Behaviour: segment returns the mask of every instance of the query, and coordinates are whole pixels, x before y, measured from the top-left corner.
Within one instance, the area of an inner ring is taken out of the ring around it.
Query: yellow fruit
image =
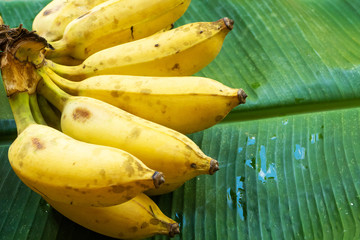
[[[156,187],[162,183],[161,174],[155,171],[150,169],[135,157],[128,153],[119,149],[103,146],[85,143],[74,139],[50,127],[44,125],[32,124],[25,129],[16,139],[10,147],[8,156],[11,166],[20,179],[29,187],[36,192],[41,194],[50,199],[74,205],[93,206],[109,206],[122,203],[134,197],[145,190]]]
[[[110,0],[98,5],[85,14],[69,23],[64,32],[62,39],[49,42],[56,50],[49,50],[47,57],[52,58],[62,56],[70,56],[76,59],[83,60],[98,51],[124,43],[143,38],[153,34],[168,26],[173,23],[184,14],[190,3],[190,0],[154,0],[150,1],[146,0]]]
[[[187,24],[171,30],[153,35],[139,40],[123,44],[97,52],[86,59],[82,64],[75,66],[66,66],[47,61],[48,66],[58,74],[72,80],[81,80],[91,76],[100,75],[111,75],[115,74],[145,76],[187,76],[192,75],[206,66],[217,56],[221,49],[226,35],[233,27],[233,21],[227,18],[223,18],[215,22],[202,22]]]
[[[49,41],[53,41],[61,39],[63,35],[65,29],[68,24],[73,20],[79,17],[97,5],[107,1],[108,0],[70,0],[72,1],[64,0],[53,0],[40,11],[35,18],[33,22],[32,28],[36,33],[45,38]]]
[[[122,204],[108,207],[85,207],[73,206],[66,204],[53,201],[47,199],[48,203],[59,212],[71,220],[84,227],[96,232],[110,237],[123,239],[146,238],[159,234],[171,237],[179,233],[179,224],[162,213],[158,206],[148,197],[144,194],[139,194],[138,196]]]
[[[50,70],[46,72],[52,80],[64,90],[72,95],[85,96],[95,98],[111,104],[135,115],[170,128],[185,134],[201,131],[218,123],[235,107],[244,103],[247,96],[242,89],[236,89],[228,87],[212,79],[201,77],[153,77],[118,75],[101,75],[88,78],[79,82],[70,81],[59,76]]]
[[[58,89],[48,78],[46,74],[41,73],[45,81],[39,83],[38,89],[39,93],[46,97],[52,103],[62,112],[61,123],[61,128],[63,132],[72,137],[81,141],[108,146],[116,147],[130,153],[135,156],[151,168],[163,172],[167,183],[176,183],[183,182],[201,174],[212,174],[218,170],[218,162],[204,154],[201,150],[191,139],[180,133],[160,125],[138,117],[102,101],[88,97],[70,96]]]

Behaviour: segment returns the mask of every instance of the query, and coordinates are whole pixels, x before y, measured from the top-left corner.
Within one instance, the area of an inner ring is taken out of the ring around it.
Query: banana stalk
[[[190,76],[197,72],[206,66],[217,56],[221,49],[225,38],[228,33],[233,27],[233,20],[224,18],[214,22],[201,22],[188,24],[135,41],[119,45],[99,51],[86,59],[82,64],[75,66],[68,66],[57,64],[47,59],[47,64],[53,71],[66,78],[72,80],[82,80],[91,76],[100,75],[112,75],[117,74],[143,76]]]
[[[38,101],[38,105],[41,113],[47,125],[61,131],[60,121],[60,117],[61,115],[58,111],[58,110],[53,108],[42,95],[37,94]]]
[[[165,187],[170,183],[172,187],[167,189],[168,192],[174,190],[173,186],[177,187],[186,181],[201,174],[212,174],[218,170],[218,162],[204,154],[198,146],[186,136],[173,130],[133,115],[116,107],[99,100],[87,97],[75,96],[71,96],[64,92],[55,85],[48,76],[43,68],[38,70],[39,74],[43,77],[44,81],[38,84],[38,92],[46,98],[62,112],[61,121],[61,128],[64,133],[79,140],[91,143],[105,145],[119,148],[132,154],[140,159],[148,166],[164,173],[166,180]]]
[[[44,125],[46,125],[46,121],[44,119],[39,107],[37,96],[37,94],[35,93],[29,95],[29,102],[32,115],[36,123]]]

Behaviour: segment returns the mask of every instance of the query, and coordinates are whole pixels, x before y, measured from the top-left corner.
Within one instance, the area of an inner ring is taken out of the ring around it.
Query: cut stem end
[[[170,225],[169,233],[169,237],[171,237],[171,238],[180,233],[179,225],[178,223],[174,223]]]
[[[154,184],[155,188],[159,188],[165,181],[165,179],[163,173],[155,171],[155,172],[152,177]]]
[[[214,159],[213,158],[210,162],[210,167],[209,174],[212,175],[217,171],[219,170],[219,166],[218,161],[217,161]]]

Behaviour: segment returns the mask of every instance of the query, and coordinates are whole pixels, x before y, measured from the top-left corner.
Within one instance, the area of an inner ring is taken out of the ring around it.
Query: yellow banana
[[[27,93],[23,92],[10,96],[10,105],[14,113],[16,123],[20,134],[10,146],[8,155],[10,163],[14,171],[23,182],[34,191],[50,199],[70,204],[88,206],[109,206],[119,204],[129,200],[145,190],[157,187],[164,181],[162,174],[150,169],[132,155],[120,149],[81,142],[70,137],[48,126],[36,124],[32,117]]]
[[[0,16],[0,25],[3,25],[4,23],[4,22],[1,15]]]
[[[111,104],[133,114],[156,123],[166,126],[182,133],[187,134],[203,130],[212,126],[219,122],[235,107],[240,104],[244,103],[247,96],[242,89],[236,89],[228,87],[219,82],[208,78],[200,77],[153,77],[118,75],[101,75],[88,78],[79,82],[70,81],[57,75],[52,70],[47,70],[47,73],[52,80],[65,91],[73,95],[85,96],[95,98]]]
[[[76,59],[70,56],[61,56],[59,57],[55,57],[51,58],[51,62],[52,61],[56,63],[71,66],[75,66],[80,64],[84,61],[82,60]],[[172,29],[174,26],[175,25],[171,24],[166,27],[162,29],[156,33],[155,34],[167,31]]]
[[[163,172],[167,183],[181,183],[194,177],[201,174],[212,174],[218,170],[218,162],[204,154],[198,146],[186,136],[180,133],[155,123],[145,120],[104,102],[99,100],[87,97],[71,96],[60,90],[56,86],[41,69],[39,71],[45,81],[39,84],[38,91],[48,99],[52,103],[60,109],[62,113],[61,122],[61,128],[63,132],[76,139],[87,142],[116,147],[128,152],[140,159],[150,168]]]
[[[151,36],[135,41],[115,46],[98,52],[87,58],[82,64],[75,66],[64,66],[47,60],[48,66],[60,75],[72,80],[80,80],[91,76],[100,75],[118,74],[144,76],[179,76],[183,75],[187,76],[192,75],[208,65],[217,55],[221,49],[226,35],[233,27],[233,21],[227,18],[224,18],[214,22],[202,22],[187,24],[162,33],[155,34]]]
[[[33,22],[32,28],[36,33],[45,38],[49,41],[53,41],[61,39],[63,35],[65,29],[68,24],[73,20],[79,17],[97,5],[107,1],[108,0],[70,0],[72,1],[64,0],[53,0],[40,11],[35,18]]]
[[[62,39],[49,42],[55,50],[49,50],[47,57],[50,58],[62,56],[70,56],[78,59],[83,60],[94,53],[104,49],[152,35],[171,24],[183,15],[189,5],[191,0],[134,0],[130,1],[126,0],[110,0],[98,5],[85,14],[69,23],[64,32]]]
[[[153,236],[158,234],[165,235],[172,237],[179,233],[179,224],[162,213],[158,206],[148,197],[144,194],[139,194],[138,196],[122,204],[108,207],[85,207],[73,206],[66,204],[53,201],[47,199],[47,202],[55,209],[66,217],[80,225],[91,230],[110,237],[124,239],[141,239]]]

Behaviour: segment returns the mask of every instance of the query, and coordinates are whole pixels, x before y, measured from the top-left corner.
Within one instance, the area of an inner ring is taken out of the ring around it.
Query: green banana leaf
[[[177,26],[194,21],[214,21],[226,16],[235,20],[235,26],[226,39],[222,51],[212,63],[196,75],[210,77],[230,86],[243,88],[249,96],[246,103],[233,110],[223,122],[207,130],[189,135],[205,153],[219,161],[221,170],[212,176],[201,176],[191,180],[175,192],[154,198],[163,212],[180,223],[182,232],[176,239],[360,239],[360,66],[360,0],[193,0],[186,14],[177,22]],[[8,147],[16,136],[16,127],[4,91],[1,85],[0,113],[0,239],[45,239],[110,239],[88,230],[70,221],[54,210],[39,196],[26,187],[12,171],[7,158]],[[29,29],[35,16],[50,0],[8,1],[1,0],[0,11],[6,24],[16,27],[20,24]],[[167,239],[157,235],[156,239]]]

